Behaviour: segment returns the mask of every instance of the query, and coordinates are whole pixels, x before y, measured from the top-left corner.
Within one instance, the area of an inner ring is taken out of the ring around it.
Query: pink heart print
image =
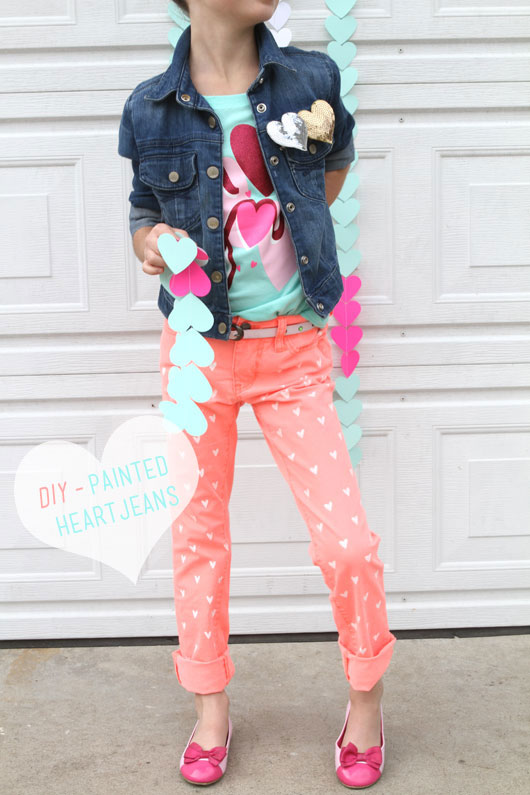
[[[349,351],[355,347],[362,337],[363,333],[361,327],[357,326],[349,326],[345,327],[341,326],[333,326],[330,330],[331,337],[342,350]]]
[[[276,211],[274,206],[268,201],[264,199],[263,203],[243,200],[239,204],[237,208],[237,221],[240,233],[247,246],[251,247],[258,244],[268,233],[276,217]]]
[[[333,315],[341,325],[346,326],[351,325],[355,320],[359,314],[362,306],[356,301],[343,301],[341,298],[332,312]]]

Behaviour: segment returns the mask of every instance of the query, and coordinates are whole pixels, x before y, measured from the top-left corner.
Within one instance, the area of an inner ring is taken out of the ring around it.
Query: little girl
[[[191,20],[180,36],[169,70],[139,84],[126,101],[120,127],[119,153],[133,160],[130,224],[134,248],[146,274],[167,274],[156,240],[164,232],[194,240],[209,255],[202,267],[211,279],[211,290],[201,298],[214,316],[212,328],[203,333],[213,348],[214,362],[203,370],[213,390],[209,400],[199,404],[209,424],[203,436],[188,436],[196,454],[199,472],[198,484],[191,501],[172,526],[175,605],[180,647],[173,652],[176,675],[183,688],[194,693],[198,719],[179,762],[183,778],[198,785],[218,781],[226,770],[232,728],[226,686],[236,670],[228,649],[231,546],[228,508],[234,472],[238,412],[243,402],[250,403],[272,454],[291,489],[310,536],[309,552],[327,584],[349,693],[344,724],[333,749],[338,780],[350,787],[367,787],[381,776],[384,763],[382,676],[390,662],[396,638],[388,629],[382,563],[376,552],[381,538],[370,530],[333,400],[332,351],[327,332],[329,315],[343,291],[329,207],[339,193],[355,153],[351,134],[355,123],[340,98],[340,74],[334,60],[322,53],[291,46],[280,48],[264,22],[275,12],[277,0],[174,0]],[[163,398],[167,401],[171,351],[176,335],[167,322],[175,300],[162,277],[158,304],[165,318],[159,351]],[[294,115],[307,110],[305,127]]]

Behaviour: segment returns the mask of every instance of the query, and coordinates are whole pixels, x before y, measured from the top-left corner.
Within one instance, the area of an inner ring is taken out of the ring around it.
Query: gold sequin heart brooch
[[[306,152],[307,148],[307,139],[321,140],[332,144],[335,121],[335,116],[332,106],[324,100],[318,99],[312,103],[310,111],[302,110],[297,113],[289,112],[283,114],[280,121],[269,121],[266,128],[269,137],[281,146],[298,148]]]

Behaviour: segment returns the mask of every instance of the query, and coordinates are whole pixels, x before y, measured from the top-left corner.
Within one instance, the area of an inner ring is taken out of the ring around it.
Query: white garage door
[[[363,339],[360,344],[362,460],[356,470],[371,528],[380,534],[391,628],[517,625],[529,623],[530,557],[530,198],[529,51],[530,3],[525,0],[361,0],[355,5],[359,109],[356,113],[360,211],[358,215]],[[54,0],[50,2],[0,0],[3,53],[0,63],[0,216],[2,228],[0,433],[2,638],[49,638],[175,634],[169,529],[151,552],[136,586],[111,568],[39,543],[20,524],[13,498],[14,471],[25,452],[45,439],[66,439],[100,455],[112,430],[129,416],[159,411],[158,343],[163,318],[156,306],[158,282],[144,275],[132,249],[127,223],[130,164],[117,155],[117,129],[124,101],[137,82],[165,70],[173,53],[167,37],[171,24],[164,0]],[[234,549],[231,594],[231,633],[335,630],[326,588],[308,553],[309,534],[264,442],[249,405],[240,414],[236,472],[231,504]],[[289,24],[296,46],[326,49],[325,0],[294,2]],[[335,348],[335,377],[339,377],[339,349]]]

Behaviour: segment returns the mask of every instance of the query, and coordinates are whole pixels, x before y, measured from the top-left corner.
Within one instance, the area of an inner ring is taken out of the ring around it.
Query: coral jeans
[[[370,690],[388,668],[396,639],[388,627],[383,576],[384,565],[377,553],[380,537],[369,528],[349,454],[333,401],[332,350],[326,329],[316,327],[286,336],[285,324],[306,320],[300,315],[283,315],[267,321],[248,321],[252,327],[276,326],[275,336],[229,340],[207,339],[214,349],[214,362],[202,369],[213,389],[211,398],[199,404],[209,424],[205,433],[197,438],[186,433],[196,453],[199,471],[198,484],[190,503],[171,525],[175,607],[180,647],[172,653],[178,682],[188,691],[205,694],[222,691],[236,670],[228,648],[231,547],[228,506],[233,483],[238,411],[243,402],[250,404],[278,467],[288,483],[310,535],[309,552],[313,563],[320,568],[327,586],[346,678],[355,690]],[[160,363],[163,400],[172,400],[167,392],[170,350],[176,337],[166,318],[161,336]],[[232,322],[239,323],[246,319],[236,315]]]

